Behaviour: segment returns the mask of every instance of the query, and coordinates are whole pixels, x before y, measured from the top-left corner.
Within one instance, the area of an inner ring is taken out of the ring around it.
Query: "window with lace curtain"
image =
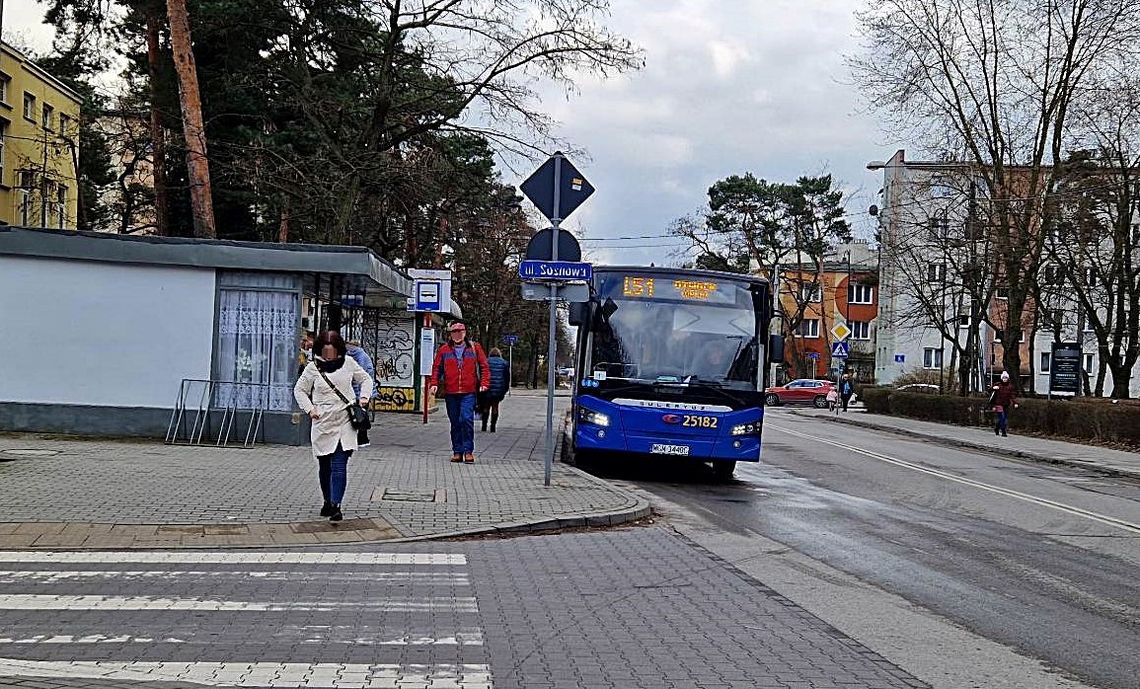
[[[214,404],[218,407],[235,406],[240,409],[263,408],[270,411],[290,411],[294,404],[292,390],[296,375],[299,340],[300,296],[300,280],[298,276],[287,274],[218,271],[219,305],[217,335],[215,345],[215,378],[224,382],[216,386]]]

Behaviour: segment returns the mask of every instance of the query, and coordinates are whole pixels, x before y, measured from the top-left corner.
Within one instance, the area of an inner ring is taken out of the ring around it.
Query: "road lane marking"
[[[400,553],[292,552],[274,552],[270,553],[214,551],[210,552],[182,551],[110,551],[88,552],[56,551],[0,551],[0,562],[11,563],[84,563],[117,564],[139,563],[152,564],[260,564],[365,565],[369,566],[389,565],[460,566],[468,564],[464,554],[431,553]]]
[[[185,597],[90,595],[12,594],[0,596],[0,610],[141,611],[277,612],[329,612],[354,608],[378,612],[414,612],[427,611],[478,612],[475,597],[439,597],[395,598],[365,601],[300,601],[279,603],[258,601],[218,600]]]
[[[768,423],[766,427],[794,436],[811,440],[843,449],[894,465],[1027,502],[1056,510],[1136,534],[1140,534],[1140,525],[1073,506],[963,477],[843,443],[782,427]]]
[[[208,687],[271,687],[296,688],[315,686],[334,686],[344,689],[365,689],[382,686],[461,686],[465,689],[489,689],[493,686],[489,664],[386,664],[233,662],[192,662],[188,663],[168,662],[53,661],[6,659],[0,657],[0,677],[39,677],[43,678],[181,682]]]
[[[31,582],[42,584],[98,579],[107,581],[118,580],[174,580],[178,579],[211,580],[222,579],[276,581],[311,578],[311,570],[287,570],[283,571],[249,570],[109,570],[0,570],[0,584]],[[430,585],[470,586],[470,580],[467,574],[442,571],[385,571],[379,572],[360,571],[352,573],[342,572],[322,572],[320,576],[323,582],[370,582],[405,582]]]

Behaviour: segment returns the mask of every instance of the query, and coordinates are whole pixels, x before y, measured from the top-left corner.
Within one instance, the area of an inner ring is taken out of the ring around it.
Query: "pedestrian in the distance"
[[[343,520],[341,505],[347,484],[347,465],[349,459],[358,446],[356,430],[352,427],[348,407],[353,404],[367,405],[373,389],[371,377],[351,358],[347,356],[347,345],[336,331],[327,331],[319,335],[314,344],[314,360],[307,364],[294,388],[294,394],[298,404],[312,419],[311,439],[313,456],[318,460],[319,480],[324,501],[320,514],[329,517],[333,523]],[[360,394],[354,398],[354,384],[360,384]]]
[[[1001,382],[993,386],[990,401],[995,413],[995,435],[1007,436],[1009,411],[1011,407],[1016,408],[1016,391],[1010,379],[1010,374],[1004,370],[1001,375]]]
[[[373,381],[373,391],[375,391],[375,370],[373,362],[367,352],[361,347],[361,343],[356,340],[351,340],[347,342],[347,353],[367,374],[370,380]],[[367,429],[358,429],[358,448],[367,447],[370,443]],[[353,389],[357,399],[361,398],[361,388],[360,384],[353,382]]]
[[[854,385],[849,373],[845,373],[840,380],[839,389],[839,394],[842,404],[842,411],[847,412],[850,400],[854,394]]]
[[[474,463],[474,416],[478,393],[486,391],[490,385],[490,373],[488,360],[480,345],[467,338],[465,323],[455,322],[449,328],[449,339],[436,353],[430,379],[430,394],[435,395],[442,389],[451,426],[452,462]]]
[[[839,403],[839,397],[837,389],[838,388],[832,387],[828,392],[826,396],[829,411],[836,411]]]
[[[313,354],[312,350],[314,341],[314,333],[307,331],[302,336],[299,348],[298,359],[298,377],[301,375],[305,367],[313,358]]]
[[[502,356],[501,350],[497,347],[491,349],[488,364],[490,371],[490,383],[488,389],[480,395],[480,407],[482,411],[482,431],[486,432],[490,422],[490,432],[496,432],[496,426],[499,416],[499,405],[505,397],[509,388],[511,372],[509,364]]]

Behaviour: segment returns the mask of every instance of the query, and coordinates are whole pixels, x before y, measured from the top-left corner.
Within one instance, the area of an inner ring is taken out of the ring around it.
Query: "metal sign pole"
[[[511,389],[513,386],[513,343],[509,345],[508,374],[508,385],[506,394],[511,395]]]
[[[424,378],[422,424],[428,424],[429,412],[430,382],[430,377],[426,376]],[[422,327],[428,329],[432,329],[432,317],[430,313],[424,314]],[[423,351],[422,343],[423,339],[421,336],[421,356],[434,361],[434,351]],[[421,363],[421,371],[428,368]]]
[[[555,365],[557,339],[557,300],[558,288],[556,283],[551,283],[549,312],[547,365],[548,369],[547,384],[546,451],[544,457],[544,486],[550,487],[555,447],[553,425],[554,407]],[[562,155],[557,152],[554,156],[554,186],[552,227],[551,240],[551,261],[558,261],[558,251],[561,217],[560,200],[561,171]]]
[[[544,460],[544,486],[550,486],[555,451],[554,430],[554,396],[556,380],[557,334],[557,302],[559,298],[580,301],[589,300],[589,286],[569,283],[590,282],[593,266],[581,262],[581,251],[577,241],[568,233],[564,238],[560,231],[560,222],[596,191],[585,178],[558,150],[518,187],[551,222],[551,228],[535,234],[528,243],[526,259],[519,264],[519,277],[523,280],[522,293],[525,300],[550,300],[548,328],[546,450]],[[563,195],[561,187],[564,174],[569,176],[568,192]],[[550,252],[546,252],[544,233],[550,231]],[[562,239],[566,240],[561,259],[559,255]],[[548,282],[549,293],[542,284]]]

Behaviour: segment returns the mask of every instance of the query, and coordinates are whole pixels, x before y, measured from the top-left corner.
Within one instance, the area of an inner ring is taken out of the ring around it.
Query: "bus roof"
[[[593,269],[595,273],[604,272],[636,272],[649,275],[668,275],[681,273],[697,277],[705,277],[722,280],[732,280],[754,284],[769,285],[769,279],[756,275],[699,269],[658,266],[647,267],[643,266],[619,265],[595,265]]]

